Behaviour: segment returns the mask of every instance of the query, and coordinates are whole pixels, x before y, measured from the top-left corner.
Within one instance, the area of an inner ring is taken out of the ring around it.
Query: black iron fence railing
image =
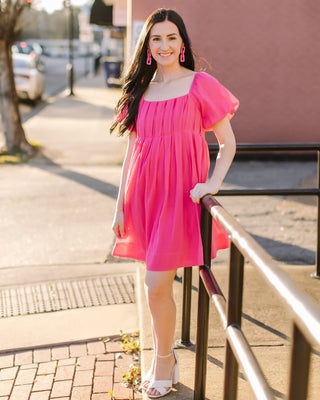
[[[209,302],[212,301],[217,310],[226,333],[226,352],[224,374],[224,400],[235,400],[237,396],[238,370],[240,365],[253,392],[256,399],[275,400],[274,392],[269,386],[259,365],[241,328],[243,287],[244,275],[244,259],[248,260],[265,279],[266,281],[283,300],[291,310],[293,325],[293,342],[291,354],[290,377],[288,392],[288,399],[293,400],[307,400],[310,355],[312,347],[320,345],[320,310],[291,280],[277,265],[271,257],[223,208],[212,196],[207,195],[202,200],[201,230],[203,242],[204,256],[204,264],[200,268],[197,327],[195,379],[194,400],[200,400],[205,399],[206,376],[208,345]],[[230,237],[229,285],[227,301],[221,291],[211,270],[211,242],[212,216],[223,227]],[[184,268],[184,307],[182,328],[187,330],[182,332],[181,342],[185,344],[189,343],[188,321],[190,330],[190,307],[191,302],[192,268]]]
[[[215,196],[263,196],[267,195],[274,196],[272,195],[281,196],[317,196],[317,218],[316,241],[316,271],[312,276],[320,279],[320,143],[312,143],[310,144],[241,144],[237,145],[237,152],[272,152],[273,155],[279,154],[282,156],[284,152],[313,152],[317,153],[317,187],[313,188],[303,188],[281,189],[242,189],[222,190]],[[218,145],[210,144],[208,145],[210,153],[217,152],[219,148]]]

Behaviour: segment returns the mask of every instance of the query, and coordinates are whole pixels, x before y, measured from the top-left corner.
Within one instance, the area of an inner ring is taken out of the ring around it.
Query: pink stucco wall
[[[161,6],[176,9],[184,19],[196,54],[200,58],[205,58],[207,62],[202,61],[202,67],[217,78],[240,99],[240,108],[232,123],[239,143],[320,142],[320,56],[320,32],[317,19],[320,14],[320,0],[272,0],[264,1],[242,0],[162,0],[132,0],[132,20],[143,20],[155,9]]]

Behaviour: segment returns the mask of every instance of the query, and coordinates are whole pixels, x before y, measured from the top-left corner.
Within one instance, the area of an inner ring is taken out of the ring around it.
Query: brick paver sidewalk
[[[47,400],[51,399],[68,400],[108,400],[112,398],[108,392],[113,391],[114,399],[132,399],[132,390],[126,388],[121,384],[122,374],[129,371],[129,366],[132,362],[132,356],[122,352],[121,347],[117,342],[121,338],[115,338],[106,342],[101,340],[78,343],[72,343],[65,345],[4,354],[0,354],[0,400]],[[135,399],[141,399],[140,394],[135,393]]]

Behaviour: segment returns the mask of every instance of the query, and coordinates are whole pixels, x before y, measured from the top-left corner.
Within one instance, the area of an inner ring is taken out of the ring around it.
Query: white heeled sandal
[[[172,389],[172,385],[173,385],[177,384],[180,378],[179,370],[178,357],[177,353],[172,349],[170,353],[168,355],[162,356],[161,356],[157,354],[157,357],[162,358],[167,358],[171,356],[173,353],[175,360],[175,362],[173,370],[172,377],[170,380],[154,380],[153,378],[149,385],[147,390],[152,389],[154,389],[160,393],[161,394],[155,395],[147,394],[148,397],[153,399],[162,397],[170,393]]]
[[[154,362],[154,358],[153,358],[150,369],[148,371],[144,377],[143,377],[141,382],[140,387],[139,389],[144,391],[148,390],[149,385],[151,382],[153,378],[153,372]]]

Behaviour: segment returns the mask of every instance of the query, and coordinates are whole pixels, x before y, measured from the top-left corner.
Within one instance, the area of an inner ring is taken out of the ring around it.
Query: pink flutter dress
[[[239,105],[239,101],[213,77],[203,72],[196,72],[189,93],[179,97],[161,101],[148,101],[141,97],[136,124],[137,137],[131,158],[125,191],[124,208],[125,236],[117,238],[113,251],[113,256],[132,258],[146,262],[146,270],[161,271],[203,264],[203,251],[200,230],[201,206],[192,202],[189,191],[198,183],[206,182],[210,164],[208,148],[204,132],[226,116],[230,119]],[[216,256],[217,250],[229,247],[228,236],[220,226],[213,220],[212,245],[212,259]]]

